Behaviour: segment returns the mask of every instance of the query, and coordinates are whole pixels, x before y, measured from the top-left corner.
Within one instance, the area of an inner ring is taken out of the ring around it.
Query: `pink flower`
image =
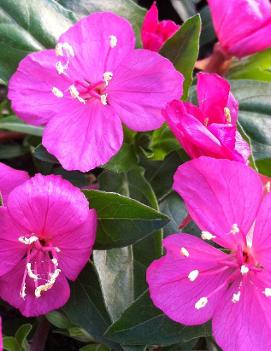
[[[224,252],[191,235],[185,234],[174,234],[164,240],[167,255],[155,261],[148,267],[147,276],[151,297],[155,305],[173,320],[186,325],[197,325],[212,319],[213,334],[219,346],[225,351],[259,351],[271,349],[271,238],[271,193],[264,194],[261,178],[255,171],[243,164],[233,161],[203,157],[190,161],[179,167],[174,176],[174,188],[183,198],[191,216],[202,231],[202,239],[209,240],[225,248]]]
[[[141,31],[141,36],[144,49],[147,49],[158,52],[168,39],[170,39],[177,31],[181,27],[174,22],[170,20],[164,20],[159,22],[158,15],[158,10],[156,5],[156,1],[154,1],[150,9],[148,10],[144,19]]]
[[[217,0],[208,0],[209,5],[213,21],[214,27],[220,43],[225,52],[230,55],[239,57],[240,58],[266,49],[271,47],[271,4],[269,0],[229,0],[225,1]]]
[[[161,111],[168,101],[181,96],[183,79],[182,75],[176,71],[170,61],[156,53],[141,49],[135,50],[135,35],[129,22],[113,13],[95,13],[82,19],[61,36],[55,50],[46,50],[30,54],[22,60],[16,72],[11,79],[9,85],[9,97],[12,102],[12,107],[23,121],[36,125],[45,125],[43,144],[49,152],[57,158],[65,169],[72,170],[88,171],[107,162],[121,147],[123,140],[122,122],[134,131],[147,131],[159,128],[163,122]]]
[[[45,314],[64,305],[68,300],[70,293],[69,285],[66,279],[75,280],[78,275],[88,260],[95,240],[96,224],[96,212],[88,207],[88,202],[81,191],[59,176],[43,176],[39,174],[32,178],[15,185],[14,189],[7,196],[6,207],[0,207],[0,292],[1,298],[20,310],[23,315],[28,317]],[[14,179],[10,178],[11,184]]]
[[[165,118],[174,134],[190,157],[195,158],[204,155],[216,158],[225,158],[242,162],[246,162],[250,154],[250,149],[247,143],[243,140],[236,127],[238,112],[238,104],[230,91],[230,86],[228,82],[216,74],[198,73],[198,80],[197,89],[199,108],[188,102],[174,101],[169,103],[163,113]]]

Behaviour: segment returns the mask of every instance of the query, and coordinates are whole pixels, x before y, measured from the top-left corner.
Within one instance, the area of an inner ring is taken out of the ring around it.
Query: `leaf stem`
[[[35,333],[32,340],[30,351],[44,351],[45,349],[46,342],[49,332],[50,328],[50,324],[44,316],[38,319],[38,325],[36,329]]]

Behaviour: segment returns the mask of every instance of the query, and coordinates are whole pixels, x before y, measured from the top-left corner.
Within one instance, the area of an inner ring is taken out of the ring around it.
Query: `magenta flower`
[[[137,131],[147,131],[159,128],[164,121],[160,111],[169,101],[182,95],[183,76],[174,69],[170,61],[156,53],[141,49],[135,50],[135,35],[129,22],[113,13],[95,13],[81,20],[61,36],[55,50],[46,50],[30,54],[22,60],[16,72],[11,79],[9,85],[9,97],[12,102],[12,107],[23,121],[36,125],[45,125],[43,144],[49,152],[57,158],[65,169],[72,170],[88,171],[107,162],[121,147],[123,140],[122,121],[131,129]]]
[[[224,50],[228,55],[235,56],[239,58],[264,50],[271,47],[271,38],[270,34],[271,30],[271,4],[269,0],[229,0],[225,1],[217,0],[208,0],[215,30],[221,45]]]
[[[242,162],[246,162],[250,154],[250,149],[248,145],[242,138],[238,131],[236,126],[238,114],[238,104],[230,91],[230,86],[228,82],[216,74],[198,73],[198,80],[197,89],[199,108],[188,102],[174,101],[169,103],[163,113],[166,120],[169,126],[184,149],[190,157],[195,158],[202,156],[210,156],[216,158],[225,158]]]
[[[5,208],[0,206],[0,294],[1,298],[20,310],[24,316],[38,316],[63,306],[68,300],[70,293],[69,285],[66,279],[75,280],[78,275],[88,260],[95,240],[96,224],[96,212],[88,207],[88,202],[81,191],[59,176],[43,176],[39,174],[32,178],[15,185],[14,189],[8,194]],[[10,178],[11,184],[14,179]]]
[[[181,27],[171,20],[167,20],[159,21],[158,14],[158,10],[156,5],[156,1],[154,1],[150,9],[148,10],[144,19],[141,31],[141,36],[144,49],[148,49],[154,51],[159,51],[168,39],[170,39],[178,30]]]
[[[197,325],[212,319],[213,334],[219,346],[225,351],[259,351],[271,349],[271,259],[271,193],[265,193],[260,176],[255,171],[243,164],[233,161],[202,157],[186,163],[179,167],[174,176],[174,188],[183,198],[191,216],[202,231],[202,239],[209,240],[225,248],[224,252],[191,235],[185,234],[174,234],[164,240],[167,255],[155,261],[148,267],[147,276],[151,297],[155,305],[173,320],[186,325]]]

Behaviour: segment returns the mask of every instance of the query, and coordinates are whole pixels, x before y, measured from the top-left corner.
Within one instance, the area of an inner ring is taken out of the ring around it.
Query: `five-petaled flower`
[[[148,49],[154,51],[159,51],[168,39],[170,39],[178,30],[181,27],[171,20],[167,20],[159,21],[158,16],[158,11],[155,0],[151,7],[147,12],[143,22],[141,33],[142,42],[144,49]]]
[[[215,30],[222,48],[226,54],[240,58],[263,50],[271,47],[271,4],[269,0],[229,0],[225,1],[217,0],[208,0]]]
[[[271,304],[271,194],[264,189],[260,176],[253,170],[240,162],[201,157],[186,163],[178,168],[174,177],[174,188],[183,198],[190,214],[202,231],[202,240],[210,240],[226,249],[222,251],[194,236],[182,233],[169,236],[163,241],[168,254],[158,260],[154,261],[148,269],[147,276],[151,297],[155,305],[172,319],[186,325],[200,324],[212,319],[213,334],[220,347],[225,351],[259,351],[271,349],[271,322],[270,318]]]
[[[69,285],[67,279],[74,280],[88,261],[94,243],[96,232],[96,211],[89,208],[88,202],[80,190],[59,176],[43,176],[39,174],[30,179],[26,173],[12,169],[0,163],[0,191],[4,193],[4,206],[0,207],[0,294],[1,298],[20,310],[24,316],[36,316],[45,314],[64,305],[68,300],[70,293]],[[7,192],[6,179],[9,175],[8,191]]]
[[[181,97],[183,76],[175,70],[171,62],[157,53],[142,49],[135,49],[135,35],[129,22],[113,13],[94,13],[78,22],[60,37],[55,50],[46,50],[31,54],[24,58],[9,83],[9,98],[12,102],[12,107],[19,117],[30,124],[45,126],[42,142],[46,149],[57,158],[65,169],[72,170],[88,171],[107,162],[120,149],[123,139],[122,122],[131,129],[137,131],[149,131],[159,128],[163,122],[161,110],[170,100]]]
[[[242,162],[246,162],[250,154],[250,150],[249,146],[242,138],[237,129],[238,103],[230,91],[230,86],[228,82],[216,74],[200,73],[198,75],[197,91],[199,108],[189,102],[183,102],[175,100],[168,104],[163,114],[171,129],[189,156],[193,158],[201,156],[208,156],[216,158],[224,158]]]

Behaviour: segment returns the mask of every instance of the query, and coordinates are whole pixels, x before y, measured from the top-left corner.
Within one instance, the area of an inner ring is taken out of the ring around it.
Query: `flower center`
[[[45,240],[40,239],[33,233],[29,238],[21,236],[18,240],[21,243],[27,246],[26,257],[26,263],[20,293],[21,298],[25,299],[27,295],[27,283],[28,279],[33,282],[34,286],[34,294],[36,298],[40,297],[42,293],[47,291],[53,287],[61,271],[58,267],[58,260],[57,255],[60,251],[59,248],[53,246]]]

